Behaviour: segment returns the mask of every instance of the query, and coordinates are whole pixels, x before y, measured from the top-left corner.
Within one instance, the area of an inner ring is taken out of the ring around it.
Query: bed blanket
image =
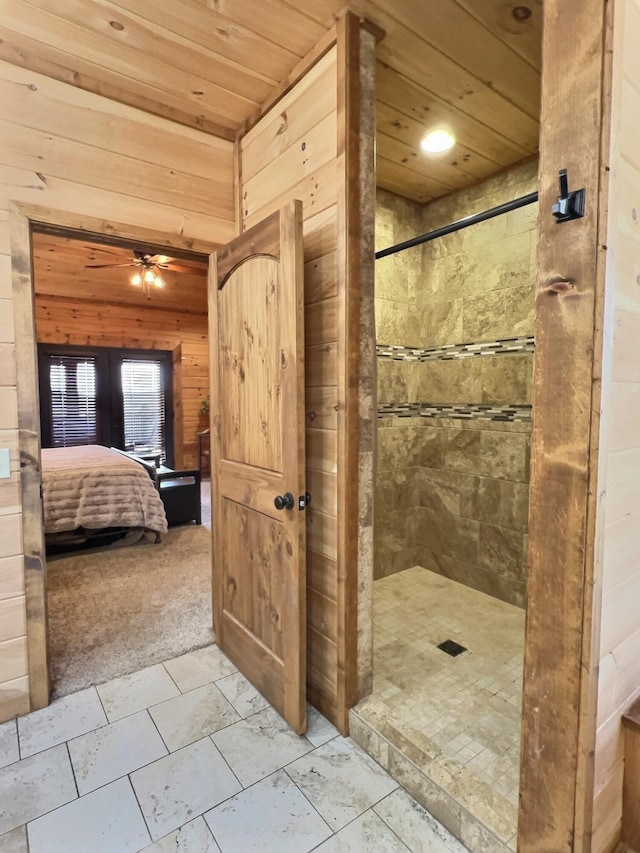
[[[100,529],[111,527],[140,527],[160,533],[167,531],[167,520],[160,496],[146,470],[137,462],[103,446],[91,445],[77,447],[42,449],[43,498],[45,534],[73,530],[77,528]]]

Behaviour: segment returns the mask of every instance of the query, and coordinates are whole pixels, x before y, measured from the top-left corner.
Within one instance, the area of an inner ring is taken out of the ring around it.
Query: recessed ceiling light
[[[454,136],[448,131],[443,129],[435,129],[427,134],[421,141],[420,145],[423,150],[428,153],[442,153],[452,148],[456,141]]]

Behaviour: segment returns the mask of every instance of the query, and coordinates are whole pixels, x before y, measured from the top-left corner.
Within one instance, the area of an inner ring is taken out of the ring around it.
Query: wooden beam
[[[600,134],[606,135],[610,117],[604,105],[602,88],[612,56],[606,49],[606,3],[601,0],[547,0],[544,5],[543,83],[538,244],[539,277],[536,295],[536,352],[534,377],[528,598],[525,655],[521,772],[518,850],[522,853],[573,853],[590,850],[590,811],[593,799],[592,766],[593,684],[598,657],[591,652],[594,633],[593,606],[595,515],[597,488],[597,461],[600,394],[600,358],[605,249],[601,236],[607,181]],[[567,167],[571,188],[586,188],[587,204],[585,218],[558,224],[550,213],[558,194],[558,169]],[[572,145],[567,145],[567,127],[573,128]]]
[[[360,20],[349,12],[337,21],[337,49],[338,84],[337,169],[339,176],[337,223],[339,237],[337,255],[338,289],[338,496],[337,551],[338,557],[337,650],[338,661],[337,702],[338,726],[342,732],[348,731],[348,712],[358,699],[357,659],[358,523],[359,490],[358,485],[360,328],[360,243],[362,231],[360,203]]]

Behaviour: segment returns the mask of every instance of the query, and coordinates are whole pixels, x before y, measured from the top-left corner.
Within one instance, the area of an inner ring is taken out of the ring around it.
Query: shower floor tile
[[[525,611],[422,568],[415,567],[374,582],[374,693],[354,710],[356,715],[390,744],[411,757],[412,763],[463,807],[463,821],[475,817],[506,844],[516,832],[519,771],[520,726]],[[454,658],[436,647],[445,640],[452,640],[468,649]]]

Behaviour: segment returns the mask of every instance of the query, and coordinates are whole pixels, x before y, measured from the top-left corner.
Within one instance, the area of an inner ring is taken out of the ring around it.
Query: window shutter
[[[98,434],[96,404],[96,358],[84,356],[50,355],[48,360],[49,366],[49,380],[51,401],[52,447],[63,447],[92,444],[98,444]]]
[[[138,454],[153,455],[159,454],[163,463],[166,459],[165,428],[165,398],[162,365],[162,361],[123,358],[121,364],[121,379],[123,399],[124,431],[124,449]]]

